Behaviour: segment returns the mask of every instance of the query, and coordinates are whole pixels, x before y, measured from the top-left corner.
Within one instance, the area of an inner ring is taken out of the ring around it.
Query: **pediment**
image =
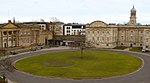
[[[12,23],[8,23],[4,25],[0,28],[5,29],[18,29],[19,27]]]
[[[101,21],[95,21],[93,22],[88,26],[93,27],[106,27],[107,25],[107,24]]]

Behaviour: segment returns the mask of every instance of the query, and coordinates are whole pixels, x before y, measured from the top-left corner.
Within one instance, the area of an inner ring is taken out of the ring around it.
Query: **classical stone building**
[[[32,24],[28,25],[21,23],[12,23],[9,19],[8,23],[4,24],[1,24],[0,27],[0,48],[5,48],[14,47],[25,46],[36,45],[43,44],[41,45],[46,44],[48,43],[46,42],[50,39],[52,39],[52,35],[50,31],[41,31],[41,27],[40,26],[36,24]]]
[[[87,25],[86,26],[86,45],[91,47],[108,48],[113,48],[117,46],[121,46],[134,47],[139,47],[150,48],[150,25],[141,25],[141,24],[136,22],[136,10],[133,5],[133,7],[130,12],[131,12],[130,19],[128,23],[126,24],[108,24],[101,21],[95,21]]]
[[[63,27],[64,23],[62,22],[50,22],[48,28],[48,30],[53,32],[54,35],[63,35]]]

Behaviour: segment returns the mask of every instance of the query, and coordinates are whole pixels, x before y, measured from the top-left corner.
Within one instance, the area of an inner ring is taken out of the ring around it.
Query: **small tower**
[[[136,8],[135,10],[134,5],[130,12],[130,20],[128,24],[131,25],[136,25],[137,24],[136,19],[137,19],[136,14]]]
[[[15,17],[13,17],[13,23],[15,23]]]

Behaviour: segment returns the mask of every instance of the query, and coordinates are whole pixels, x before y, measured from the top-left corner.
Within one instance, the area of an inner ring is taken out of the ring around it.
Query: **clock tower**
[[[137,19],[136,16],[136,8],[135,10],[134,5],[130,12],[130,20],[128,24],[131,25],[136,25],[137,24],[136,19]]]

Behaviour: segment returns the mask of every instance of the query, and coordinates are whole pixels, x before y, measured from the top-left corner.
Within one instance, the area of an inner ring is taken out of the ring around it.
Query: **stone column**
[[[8,47],[8,32],[7,30],[6,34],[7,40],[6,38],[7,49]]]
[[[3,31],[1,31],[0,35],[1,33],[1,48],[3,48]]]
[[[15,43],[14,38],[14,31],[12,31],[12,45],[14,48],[14,41]]]
[[[17,46],[19,46],[19,29],[17,32]]]
[[[11,45],[13,48],[13,41],[14,43],[13,38],[13,31],[11,31]]]

